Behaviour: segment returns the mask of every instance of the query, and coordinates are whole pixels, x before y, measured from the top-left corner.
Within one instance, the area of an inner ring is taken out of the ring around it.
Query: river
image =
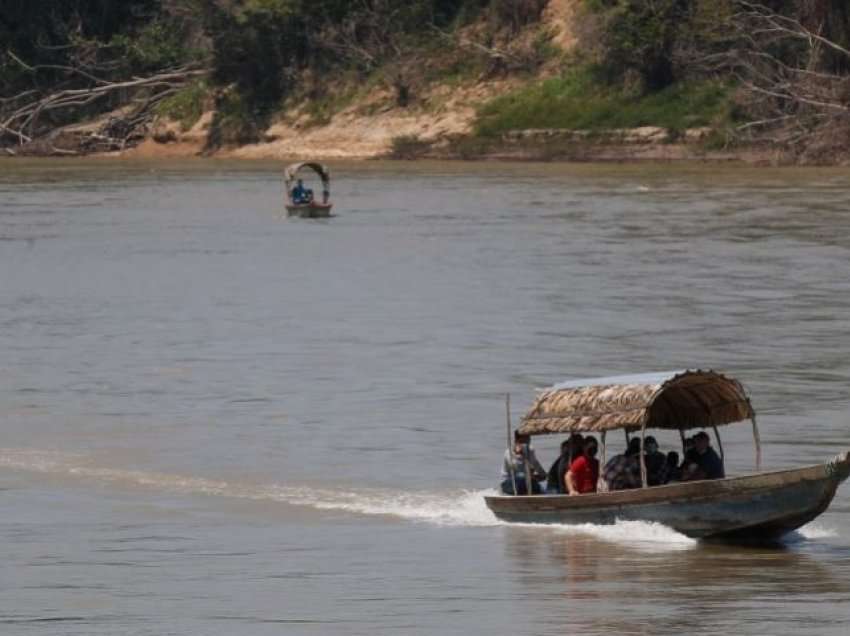
[[[745,382],[759,416],[766,469],[818,463],[850,447],[850,171],[839,169],[762,169],[722,166],[331,162],[336,217],[318,222],[282,217],[281,164],[244,162],[4,161],[0,163],[0,582],[0,633],[105,635],[414,634],[842,634],[850,630],[850,488],[845,484],[825,514],[772,549],[705,545],[654,524],[531,527],[502,525],[488,512],[481,497],[496,487],[504,444],[504,394],[510,391],[516,423],[538,388],[570,378],[697,367],[721,369]],[[728,473],[752,470],[753,446],[748,424],[722,429]],[[540,439],[537,452],[548,467],[559,439]],[[677,449],[679,436],[659,435],[662,450]]]

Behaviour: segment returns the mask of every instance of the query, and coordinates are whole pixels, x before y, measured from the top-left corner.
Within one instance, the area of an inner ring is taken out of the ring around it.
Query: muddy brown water
[[[850,623],[850,488],[845,484],[828,512],[774,549],[701,545],[658,525],[511,527],[495,521],[480,497],[496,486],[504,437],[503,393],[511,392],[516,421],[538,387],[569,378],[693,367],[724,369],[746,383],[760,417],[766,469],[816,463],[850,447],[850,170],[774,170],[727,166],[623,166],[472,163],[331,163],[336,217],[325,221],[287,220],[282,213],[281,163],[217,162],[0,161],[0,536],[0,634],[718,634],[846,634]],[[747,425],[722,430],[730,473],[752,469],[753,445]],[[547,467],[559,439],[536,442]],[[662,449],[677,448],[677,438],[660,435]]]

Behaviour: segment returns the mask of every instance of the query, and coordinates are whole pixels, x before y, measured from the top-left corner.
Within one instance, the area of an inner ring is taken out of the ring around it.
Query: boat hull
[[[783,535],[807,523],[826,510],[840,484],[850,473],[850,453],[844,453],[828,463],[804,468],[717,480],[679,483],[642,489],[583,495],[494,496],[485,498],[488,506],[498,518],[510,522],[576,524],[584,523],[611,524],[618,520],[635,520],[661,523],[693,538],[765,542],[775,541]]]
[[[327,218],[331,216],[332,204],[311,203],[311,204],[286,204],[287,215],[291,217],[308,218]]]

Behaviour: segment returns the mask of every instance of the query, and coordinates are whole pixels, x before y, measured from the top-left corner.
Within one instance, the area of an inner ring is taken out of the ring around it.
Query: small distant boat
[[[326,218],[331,216],[332,203],[330,201],[330,171],[325,165],[314,162],[302,162],[293,164],[287,167],[284,174],[286,194],[286,207],[288,216],[292,216],[304,218]],[[310,196],[297,200],[293,199],[293,191],[299,172],[303,169],[309,169],[315,172],[320,178],[322,182],[321,200],[314,199],[311,191],[307,190]]]
[[[788,470],[761,472],[761,451],[754,410],[742,383],[714,371],[686,370],[682,371],[602,378],[557,384],[543,391],[525,416],[517,432],[525,435],[587,433],[600,433],[602,450],[601,465],[605,464],[605,440],[607,431],[618,430],[640,433],[642,488],[576,495],[502,495],[485,497],[487,505],[499,519],[513,522],[611,524],[618,520],[636,520],[662,523],[692,538],[772,543],[785,534],[808,523],[827,509],[839,486],[850,474],[850,452],[842,453],[826,463]],[[683,443],[685,429],[713,428],[722,460],[723,450],[717,426],[751,420],[756,452],[756,474],[710,480],[676,482],[648,487],[642,446],[647,429],[679,430]]]

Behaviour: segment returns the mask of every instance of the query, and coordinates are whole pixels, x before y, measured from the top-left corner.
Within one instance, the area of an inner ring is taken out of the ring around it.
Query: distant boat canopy
[[[619,376],[564,382],[543,390],[522,420],[518,433],[532,435],[579,432],[602,432],[619,429],[634,431],[649,429],[687,430],[695,428],[708,428],[753,419],[755,415],[746,392],[740,382],[713,371],[683,370],[659,373]]]
[[[298,173],[303,169],[308,169],[313,171],[318,175],[322,182],[323,196],[323,204],[328,202],[330,195],[330,172],[326,165],[315,162],[300,162],[288,166],[285,170],[284,175],[287,198],[291,204],[293,203],[291,198],[294,185],[298,177]]]

